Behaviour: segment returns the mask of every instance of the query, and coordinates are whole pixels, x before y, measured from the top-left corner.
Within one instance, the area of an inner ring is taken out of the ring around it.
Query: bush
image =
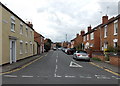
[[[94,57],[93,56],[92,60],[99,61],[101,61],[101,59]]]

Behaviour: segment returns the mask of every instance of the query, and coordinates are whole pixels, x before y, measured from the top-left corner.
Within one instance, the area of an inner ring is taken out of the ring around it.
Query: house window
[[[94,38],[94,33],[91,33],[90,35],[90,39],[93,40]]]
[[[84,41],[86,41],[86,36],[84,36]]]
[[[108,37],[107,36],[107,24],[104,28],[104,38]]]
[[[89,40],[89,35],[87,35],[87,40]]]
[[[114,23],[114,35],[117,35],[118,31],[118,21],[117,19]]]
[[[25,53],[28,53],[28,42],[26,42],[25,45]]]
[[[20,54],[23,54],[23,41],[21,39],[20,44]]]
[[[114,42],[114,48],[117,48],[118,46],[117,42]]]
[[[12,15],[11,17],[11,31],[14,32],[15,32],[15,19]]]
[[[43,41],[42,40],[42,36],[41,39],[41,44]]]
[[[26,37],[28,37],[28,27],[26,27]]]
[[[24,24],[20,23],[20,34],[23,34],[23,25]]]
[[[104,43],[104,49],[107,49],[108,45],[107,43]]]
[[[113,41],[114,43],[114,47],[117,48],[118,46],[118,39],[114,39]]]
[[[32,42],[30,42],[30,53],[32,53]]]
[[[30,37],[32,37],[32,29],[30,32]]]

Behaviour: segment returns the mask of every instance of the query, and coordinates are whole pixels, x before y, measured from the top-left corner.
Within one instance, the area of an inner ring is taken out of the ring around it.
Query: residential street
[[[120,77],[115,76],[115,75],[97,67],[91,64],[89,63],[91,62],[80,61],[76,61],[72,59],[72,55],[68,55],[63,52],[59,50],[53,51],[52,50],[50,51],[40,59],[26,67],[18,71],[12,73],[6,74],[3,75],[3,84],[118,84],[118,79],[119,81]]]

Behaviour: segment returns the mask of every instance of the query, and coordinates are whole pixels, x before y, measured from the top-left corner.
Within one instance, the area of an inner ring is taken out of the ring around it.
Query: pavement
[[[19,68],[32,61],[40,57],[41,56],[45,55],[47,53],[42,53],[42,54],[34,56],[29,57],[21,60],[17,62],[10,64],[9,63],[2,66],[0,66],[0,69],[2,69],[2,73],[11,71],[15,69]]]
[[[107,69],[116,73],[120,74],[120,67],[113,65],[108,62],[99,61],[93,60],[90,61],[92,62],[96,65],[97,65],[102,68],[105,69]]]

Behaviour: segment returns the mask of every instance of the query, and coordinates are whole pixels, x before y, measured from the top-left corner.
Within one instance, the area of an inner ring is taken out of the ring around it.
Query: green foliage
[[[109,51],[107,52],[115,52],[116,53],[120,51],[119,45],[117,48],[111,47],[113,46],[108,46],[107,50]]]
[[[52,42],[49,38],[46,43],[44,45],[45,50],[48,51],[51,49],[51,44]]]
[[[98,58],[94,57],[90,59],[97,61],[102,61]]]

